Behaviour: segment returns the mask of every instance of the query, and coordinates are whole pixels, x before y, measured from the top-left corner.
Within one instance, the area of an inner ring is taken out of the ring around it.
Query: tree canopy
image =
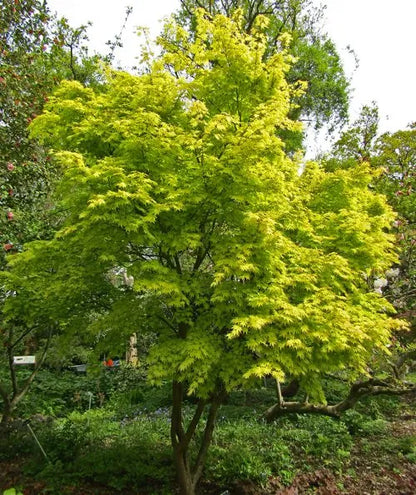
[[[307,90],[292,97],[297,106],[291,109],[291,117],[296,120],[300,118],[312,127],[319,128],[325,125],[330,130],[345,123],[348,117],[349,89],[349,82],[345,74],[341,60],[334,43],[324,31],[322,19],[324,12],[323,7],[318,7],[310,0],[181,0],[181,7],[177,16],[180,22],[191,30],[195,30],[195,17],[193,13],[195,8],[204,8],[210,15],[221,14],[231,17],[238,9],[242,9],[243,15],[242,26],[250,34],[258,16],[265,16],[269,20],[265,33],[267,37],[267,47],[262,57],[268,57],[281,49],[281,35],[285,33],[290,34],[289,51],[295,58],[286,75],[287,80],[294,84],[299,81],[307,82]],[[286,134],[294,140],[294,134]],[[299,146],[295,139],[293,146]]]
[[[29,123],[41,112],[50,92],[63,79],[76,79],[90,85],[98,85],[101,78],[98,56],[89,57],[85,43],[85,26],[73,30],[65,19],[57,19],[50,15],[46,2],[35,0],[5,0],[0,7],[0,203],[1,210],[0,227],[0,269],[5,270],[5,254],[21,250],[25,243],[35,239],[51,237],[59,221],[59,215],[54,210],[51,194],[59,173],[48,152],[38,141],[30,138],[28,130]],[[9,368],[10,383],[0,383],[0,394],[2,401],[2,422],[7,422],[13,410],[25,394],[43,359],[38,345],[49,333],[43,324],[32,327],[17,316],[12,322],[5,323],[2,319],[0,337],[0,364]],[[25,383],[18,383],[13,362],[13,355],[38,350],[38,365]],[[0,300],[2,305],[9,295],[0,287]]]
[[[48,197],[56,172],[47,153],[36,141],[29,138],[27,129],[30,122],[41,112],[48,95],[60,80],[69,78],[80,80],[84,83],[96,82],[99,78],[98,57],[90,57],[83,42],[85,37],[85,28],[72,29],[64,18],[59,20],[52,17],[45,2],[34,0],[18,1],[7,0],[2,3],[0,13],[0,149],[1,153],[0,184],[0,204],[2,208],[1,228],[2,260],[5,252],[21,248],[24,242],[51,234],[49,211],[51,206]]]

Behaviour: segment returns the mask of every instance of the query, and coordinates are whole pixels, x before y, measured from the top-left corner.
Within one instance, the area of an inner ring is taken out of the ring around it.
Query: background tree
[[[1,247],[0,268],[5,269],[5,253],[20,251],[24,243],[37,239],[50,237],[59,223],[60,213],[54,210],[51,198],[52,187],[59,173],[45,149],[36,140],[29,138],[28,125],[41,111],[49,93],[63,78],[78,79],[88,85],[98,85],[102,79],[98,56],[90,57],[85,46],[85,28],[72,29],[65,19],[57,20],[50,15],[46,3],[36,0],[23,0],[19,1],[5,0],[0,7],[0,229]],[[45,357],[45,352],[40,352],[38,364],[28,380],[19,383],[13,364],[13,355],[37,351],[41,342],[45,343],[44,351],[50,343],[50,328],[45,321],[27,324],[18,319],[7,324],[2,320],[0,332],[0,363],[10,369],[10,383],[0,383],[0,394],[4,407],[2,421],[7,422],[18,402],[22,399]],[[2,291],[0,297],[2,303],[13,294]]]
[[[413,125],[410,128],[392,133],[386,133],[380,136],[375,143],[374,152],[371,163],[380,169],[381,173],[376,183],[377,189],[386,195],[390,204],[398,214],[398,218],[394,223],[394,227],[400,252],[400,262],[395,269],[387,272],[388,283],[384,289],[384,293],[395,306],[400,316],[408,319],[411,325],[412,332],[404,337],[407,344],[401,351],[398,367],[411,357],[414,361],[416,356],[414,350],[416,307],[415,303],[416,285],[416,212],[415,200],[416,182],[416,130]]]
[[[334,145],[329,156],[325,157],[325,164],[326,168],[331,168],[331,158],[333,158],[333,168],[342,167],[353,165],[357,162],[370,162],[374,154],[374,147],[378,135],[379,117],[378,108],[374,101],[372,104],[363,106],[357,119],[352,125],[343,130],[339,138]]]
[[[362,274],[384,269],[394,260],[391,237],[385,232],[393,217],[383,198],[368,189],[372,174],[366,165],[330,173],[313,164],[299,177],[299,163],[285,153],[279,130],[297,131],[301,126],[288,118],[294,89],[286,80],[290,57],[284,50],[267,57],[268,39],[263,33],[268,20],[259,16],[248,35],[241,13],[229,18],[219,15],[211,20],[200,10],[196,30],[192,34],[175,24],[168,24],[160,41],[164,52],[141,77],[116,72],[99,92],[75,82],[64,82],[32,125],[32,134],[55,148],[57,160],[66,171],[57,191],[67,215],[63,226],[52,240],[32,242],[23,253],[10,258],[10,271],[4,275],[5,286],[17,294],[6,301],[6,314],[11,318],[67,322],[79,315],[86,320],[94,315],[92,326],[110,332],[150,331],[158,337],[149,357],[149,378],[156,384],[167,380],[172,383],[171,437],[181,494],[194,494],[200,478],[219,408],[229,391],[270,375],[283,382],[286,376],[298,378],[311,400],[324,401],[319,377],[327,371],[350,370],[351,377],[364,372],[375,348],[382,352],[397,321],[387,317],[388,302],[369,289]],[[196,396],[194,416],[187,422],[183,414],[184,395]],[[197,429],[202,428],[201,443],[191,450]],[[115,275],[124,272],[129,283],[115,283]]]
[[[0,180],[2,216],[0,223],[1,238],[3,247],[2,260],[5,252],[21,248],[23,242],[50,235],[49,221],[45,219],[50,213],[51,206],[47,199],[50,192],[50,187],[56,172],[43,148],[34,140],[29,138],[27,128],[32,119],[41,112],[48,95],[61,79],[76,79],[86,84],[95,83],[99,77],[98,57],[89,57],[84,44],[86,28],[72,29],[64,18],[58,21],[51,17],[45,2],[34,0],[15,1],[7,0],[1,4],[0,19],[0,86],[0,147],[1,153]]]

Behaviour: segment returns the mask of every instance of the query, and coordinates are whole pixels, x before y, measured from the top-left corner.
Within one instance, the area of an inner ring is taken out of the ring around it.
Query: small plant
[[[3,495],[23,495],[23,494],[20,490],[13,488],[9,488],[3,492]]]
[[[370,416],[361,414],[361,413],[355,410],[348,410],[344,415],[342,419],[343,423],[346,425],[350,433],[354,435],[367,436],[378,435],[386,432],[387,426],[387,421],[381,417],[377,417],[374,419]]]

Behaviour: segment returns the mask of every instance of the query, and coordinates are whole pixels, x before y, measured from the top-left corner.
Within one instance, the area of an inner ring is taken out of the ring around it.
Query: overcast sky
[[[416,119],[416,39],[414,26],[416,19],[416,0],[326,0],[326,18],[325,29],[336,43],[340,53],[344,58],[347,71],[352,80],[354,90],[351,111],[353,121],[356,117],[361,106],[374,100],[379,104],[381,119],[381,130],[393,131],[404,128]],[[133,10],[124,35],[125,47],[115,57],[125,64],[134,65],[134,59],[140,52],[140,42],[135,34],[136,26],[148,26],[155,37],[160,30],[160,20],[178,8],[179,0],[48,0],[51,9],[69,18],[71,24],[76,26],[91,21],[93,25],[89,32],[93,47],[98,50],[103,50],[106,41],[113,38],[119,32],[123,22],[126,6],[131,5]],[[359,68],[353,73],[354,61],[346,49],[347,45],[353,48],[359,60]],[[314,0],[318,5],[321,0]]]

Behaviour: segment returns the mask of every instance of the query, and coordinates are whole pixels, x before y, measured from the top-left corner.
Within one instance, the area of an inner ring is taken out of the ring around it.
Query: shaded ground
[[[389,431],[384,435],[376,435],[364,437],[357,437],[350,461],[343,474],[338,474],[325,469],[298,475],[290,487],[283,487],[278,478],[270,480],[268,487],[263,489],[248,481],[240,481],[227,488],[210,485],[203,486],[200,494],[221,495],[299,495],[303,494],[330,495],[346,494],[353,495],[412,495],[416,493],[416,415],[404,414],[389,425]],[[0,489],[5,489],[10,487],[23,488],[24,495],[38,495],[44,493],[57,493],[48,489],[44,483],[29,478],[23,474],[24,457],[12,461],[0,462]],[[84,483],[76,486],[69,484],[60,488],[59,495],[113,495],[117,492],[112,488],[95,484]],[[147,493],[123,491],[123,495],[146,495],[152,493],[156,487],[149,487]]]
[[[347,474],[337,475],[325,469],[297,476],[290,487],[283,488],[279,487],[278,480],[272,480],[271,484],[276,486],[263,493],[269,495],[298,495],[302,494],[333,495],[343,494],[354,495],[416,495],[416,458],[410,462],[404,453],[398,453],[397,447],[401,446],[404,452],[411,451],[414,446],[416,438],[416,417],[412,415],[405,415],[390,424],[390,434],[383,437],[379,435],[367,438],[358,438],[352,452]],[[247,491],[247,494],[256,493]]]

